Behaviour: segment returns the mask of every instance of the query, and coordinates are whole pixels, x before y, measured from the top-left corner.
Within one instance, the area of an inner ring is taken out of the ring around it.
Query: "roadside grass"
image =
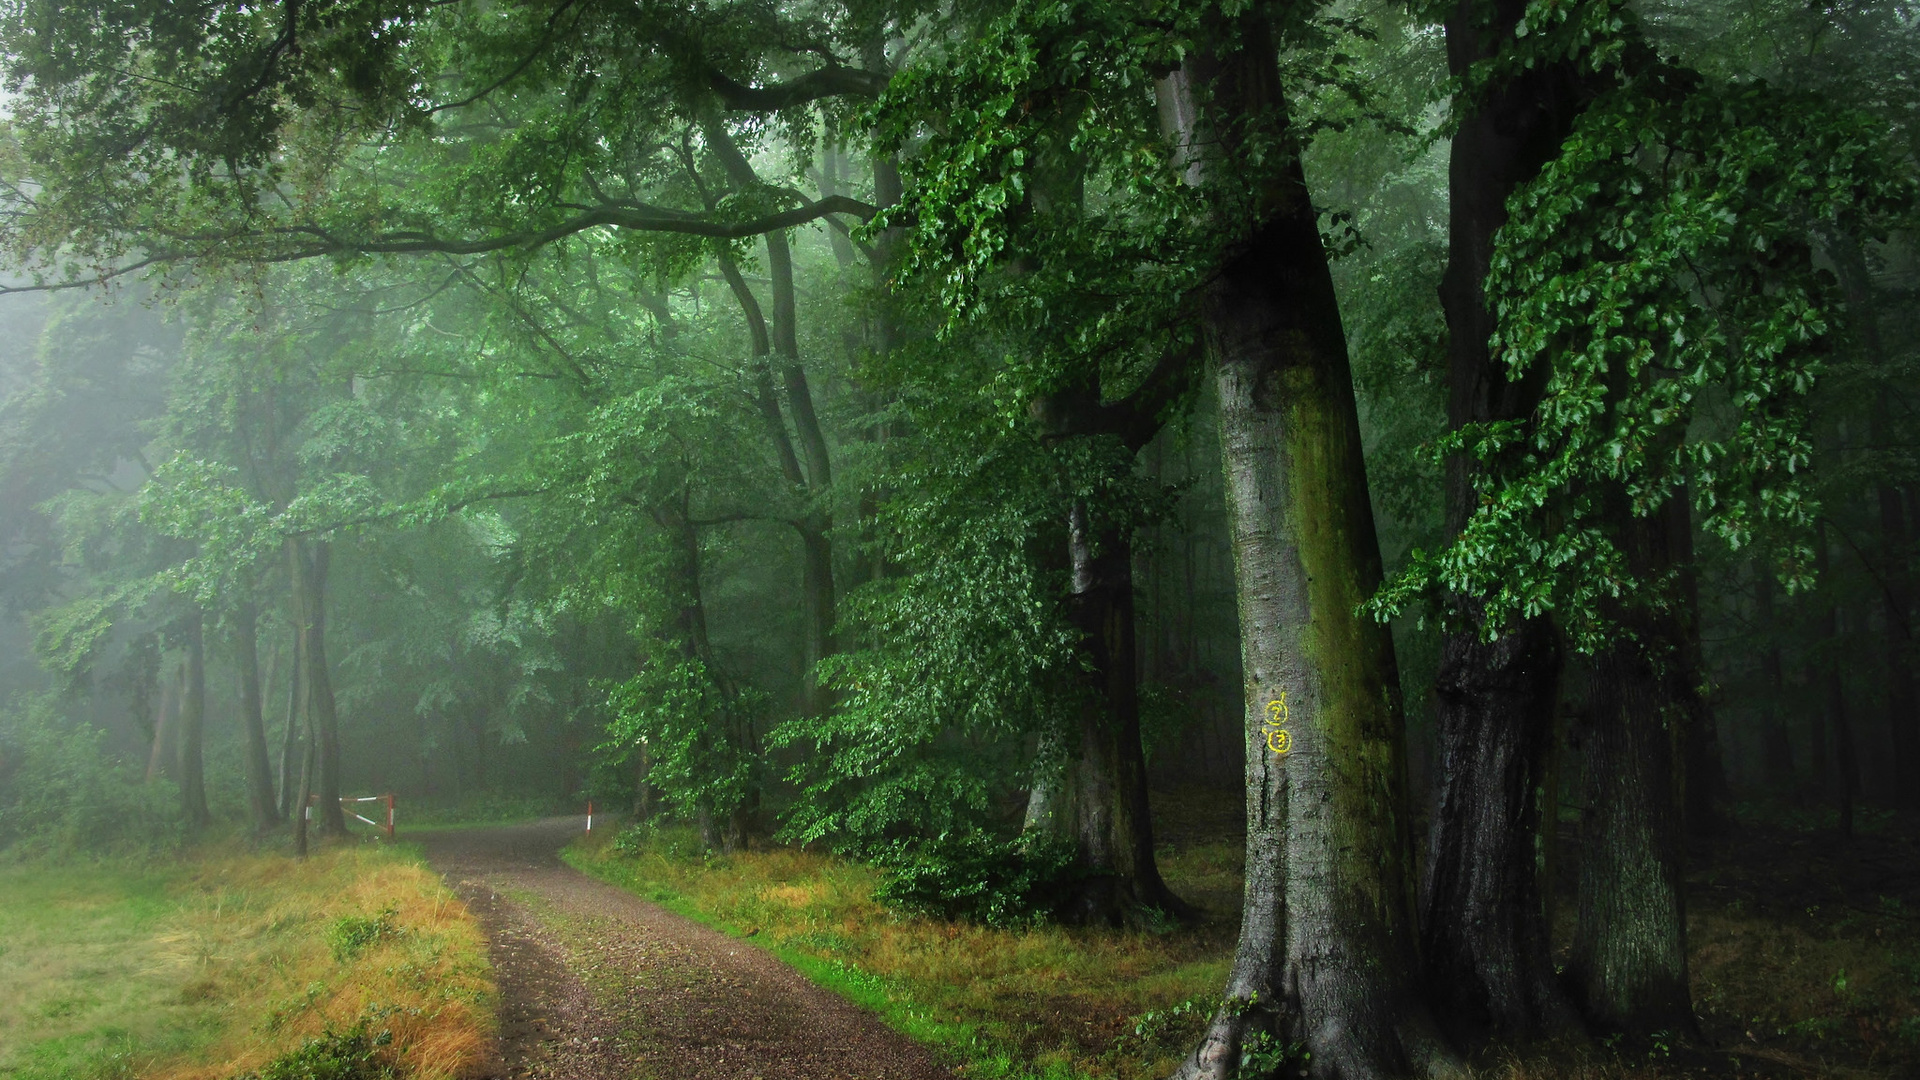
[[[310,1039],[355,1028],[391,1034],[379,1055],[397,1065],[402,1076],[436,1080],[461,1075],[491,1048],[495,995],[481,932],[464,906],[410,853],[368,843],[324,847],[305,862],[223,841],[164,862],[30,863],[0,867],[0,1078],[7,1080],[221,1080],[297,1051]]]
[[[1214,907],[1223,896],[1238,904],[1240,847],[1236,839],[1165,852],[1161,868],[1175,891],[1209,908],[1203,924],[1158,933],[1045,926],[999,929],[898,913],[872,900],[880,872],[852,861],[785,847],[704,857],[692,832],[667,826],[642,843],[613,846],[611,828],[574,844],[563,856],[578,869],[729,934],[751,938],[817,983],[871,1009],[909,1037],[944,1049],[966,1065],[966,1076],[993,1080],[1164,1077],[1191,1046],[1228,974],[1239,911]]]

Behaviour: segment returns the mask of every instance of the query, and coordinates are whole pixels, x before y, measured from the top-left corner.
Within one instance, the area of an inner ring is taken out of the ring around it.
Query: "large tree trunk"
[[[1070,585],[1067,615],[1081,635],[1084,656],[1077,740],[1056,740],[1060,761],[1048,763],[1029,797],[1027,832],[1075,849],[1082,881],[1060,914],[1070,922],[1138,925],[1150,923],[1157,912],[1186,917],[1194,911],[1167,888],[1155,861],[1146,764],[1140,728],[1131,545],[1123,529],[1096,527],[1084,499],[1075,499],[1071,507],[1069,527]]]
[[[1561,656],[1555,629],[1546,619],[1533,619],[1486,641],[1475,598],[1453,600],[1464,625],[1445,634],[1436,681],[1436,772],[1427,864],[1420,898],[1426,974],[1441,1015],[1457,1030],[1525,1036],[1569,1026],[1576,1020],[1556,982],[1534,850],[1542,814],[1536,797],[1550,753]],[[1449,261],[1439,290],[1449,329],[1449,422],[1451,427],[1526,417],[1539,399],[1541,374],[1514,383],[1488,350],[1496,319],[1486,303],[1484,284],[1509,197],[1552,159],[1587,101],[1575,63],[1565,61],[1530,68],[1472,100],[1453,136],[1449,169]],[[1491,6],[1458,0],[1445,21],[1450,72],[1459,78],[1512,43],[1525,0],[1498,0]],[[1456,454],[1447,461],[1446,522],[1449,535],[1457,534],[1478,504],[1472,459]]]
[[[196,607],[186,621],[187,655],[178,729],[178,772],[183,816],[190,827],[201,828],[211,822],[204,786],[204,730],[205,706],[204,614]]]
[[[330,542],[289,538],[285,541],[293,584],[293,607],[296,626],[301,637],[301,713],[310,733],[315,761],[311,783],[312,795],[317,796],[320,831],[324,836],[343,836],[347,832],[340,803],[341,781],[336,710],[325,647],[326,587],[330,561]]]
[[[279,822],[263,715],[263,696],[258,664],[257,609],[250,599],[238,605],[234,614],[234,656],[240,683],[240,717],[243,733],[244,769],[253,829],[264,833]]]
[[[1674,790],[1688,716],[1689,671],[1680,652],[1677,618],[1618,603],[1607,613],[1624,628],[1614,643],[1593,658],[1589,671],[1587,722],[1582,732],[1584,804],[1576,934],[1570,968],[1592,1021],[1610,1030],[1689,1032],[1694,1028],[1687,983],[1681,792]],[[1663,513],[1649,518],[1629,518],[1624,493],[1613,496],[1616,535],[1635,573],[1651,581],[1672,566],[1669,523]]]
[[[1380,582],[1381,570],[1344,335],[1331,275],[1297,153],[1266,198],[1259,227],[1223,265],[1202,296],[1203,329],[1219,392],[1221,441],[1240,616],[1245,696],[1248,836],[1243,923],[1223,1009],[1179,1073],[1188,1078],[1234,1077],[1264,1036],[1305,1042],[1313,1076],[1357,1080],[1423,1071],[1441,1051],[1419,993],[1401,709],[1391,634],[1358,611]],[[1234,123],[1285,118],[1270,35],[1257,14],[1239,18],[1236,54],[1215,58],[1197,49],[1161,87],[1161,109],[1193,164],[1188,175],[1206,185],[1206,153],[1238,153]]]

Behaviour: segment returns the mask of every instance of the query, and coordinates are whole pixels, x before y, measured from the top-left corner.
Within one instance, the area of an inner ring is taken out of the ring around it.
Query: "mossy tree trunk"
[[[1290,153],[1250,235],[1227,259],[1202,296],[1203,329],[1219,392],[1221,441],[1241,629],[1246,715],[1248,846],[1243,922],[1223,1009],[1180,1070],[1181,1078],[1225,1078],[1258,1066],[1266,1039],[1304,1042],[1313,1076],[1349,1080],[1424,1072],[1442,1052],[1420,995],[1398,678],[1389,630],[1358,612],[1382,577],[1343,329],[1326,256],[1297,153]],[[1160,87],[1162,113],[1206,185],[1207,153],[1237,153],[1232,118],[1285,118],[1270,35],[1257,14],[1239,20],[1236,53],[1215,56],[1199,49]]]

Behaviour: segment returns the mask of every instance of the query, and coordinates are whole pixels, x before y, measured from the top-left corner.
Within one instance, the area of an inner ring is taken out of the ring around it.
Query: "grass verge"
[[[382,1033],[380,1055],[407,1076],[433,1080],[458,1076],[482,1059],[491,1042],[495,993],[478,924],[433,873],[407,852],[365,844],[324,849],[304,862],[219,844],[166,864],[124,862],[0,867],[0,1078],[7,1080],[211,1080],[262,1067],[325,1034],[360,1029]]]
[[[1153,933],[1040,926],[1021,929],[999,929],[898,914],[871,899],[879,872],[858,863],[790,849],[742,852],[723,857],[702,857],[689,833],[667,828],[615,847],[604,832],[567,849],[565,859],[580,870],[734,936],[752,939],[816,983],[878,1013],[891,1027],[959,1059],[969,1077],[1000,1079],[1094,1077],[1127,1080],[1168,1075],[1205,1020],[1205,1006],[1225,983],[1238,912],[1224,912],[1198,927]],[[1222,843],[1166,854],[1161,868],[1177,891],[1201,897],[1237,892],[1239,846]]]

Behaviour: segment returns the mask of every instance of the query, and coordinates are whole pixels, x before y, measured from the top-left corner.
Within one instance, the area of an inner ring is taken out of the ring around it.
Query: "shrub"
[[[169,782],[142,783],[138,768],[105,753],[103,732],[87,723],[66,720],[43,698],[0,708],[0,850],[15,854],[40,854],[67,851],[95,854],[150,854],[177,848],[186,836],[177,808],[177,789]]]
[[[908,848],[901,848],[878,860],[888,876],[874,893],[875,899],[889,905],[950,919],[961,919],[993,926],[1010,926],[1053,916],[1076,878],[1072,850],[1019,840],[1006,841],[976,834],[957,838],[947,838]]]
[[[397,1080],[399,1073],[388,1059],[387,1047],[393,1042],[390,1031],[370,1032],[364,1017],[342,1032],[329,1028],[320,1035],[305,1040],[301,1046],[275,1059],[260,1069],[237,1074],[233,1080]]]

